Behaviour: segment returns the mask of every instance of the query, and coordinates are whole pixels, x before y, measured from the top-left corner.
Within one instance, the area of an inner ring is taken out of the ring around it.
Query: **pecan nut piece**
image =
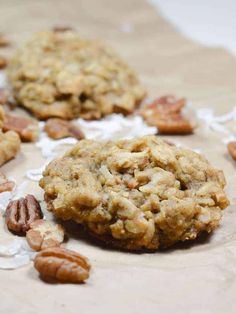
[[[60,246],[64,239],[64,230],[62,226],[58,224],[53,223],[53,222],[41,219],[35,221],[31,223],[29,232],[27,230],[26,237],[27,241],[29,245],[33,250],[38,251],[50,247],[55,247]]]
[[[39,130],[38,123],[35,121],[29,118],[12,115],[6,113],[4,117],[3,130],[5,132],[10,130],[14,131],[19,134],[20,137],[22,141],[27,142],[37,141],[39,134]]]
[[[82,131],[81,131],[79,127],[68,121],[57,118],[52,118],[48,120],[47,119],[44,130],[47,132],[48,136],[54,139],[58,139],[68,137],[74,137],[79,140],[84,139],[84,135]]]
[[[40,274],[42,279],[46,281],[52,282],[71,283],[81,283],[88,279],[90,270],[91,267],[87,258],[83,256],[76,252],[63,248],[57,247],[45,249],[38,253],[34,261],[34,265],[37,270]]]
[[[7,103],[8,99],[8,95],[6,89],[2,88],[0,88],[0,103],[1,105]]]
[[[2,129],[3,125],[4,117],[5,119],[5,114],[3,109],[1,105],[0,108],[0,129]],[[0,99],[1,97],[1,90],[0,92]],[[1,98],[0,100],[1,102]]]
[[[8,38],[2,34],[0,34],[0,47],[6,47],[10,45],[10,42]]]
[[[227,146],[228,150],[229,153],[234,160],[236,160],[236,141],[231,141],[233,142],[229,142]]]
[[[30,228],[31,223],[36,220],[41,219],[43,215],[41,209],[39,202],[36,199],[33,195],[28,195],[24,198],[19,198],[21,199],[11,201],[8,205],[6,209],[5,217],[5,221],[8,228],[11,232],[21,235],[25,235],[26,233]]]
[[[15,185],[16,184],[12,181],[8,181],[4,174],[1,171],[0,173],[0,193],[8,191],[12,191]]]
[[[60,32],[73,31],[74,29],[73,27],[66,25],[56,25],[53,27],[53,31],[56,32]]]
[[[4,56],[0,56],[0,69],[3,69],[7,66],[7,62],[8,63],[6,58]]]
[[[160,134],[191,134],[194,128],[190,121],[182,115],[182,110],[186,104],[186,100],[184,99],[176,100],[176,98],[172,96],[165,96],[158,98],[144,108],[141,112],[141,114],[149,125],[152,125],[157,127]]]

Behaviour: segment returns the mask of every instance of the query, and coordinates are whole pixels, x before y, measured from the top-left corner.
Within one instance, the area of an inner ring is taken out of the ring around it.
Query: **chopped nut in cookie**
[[[151,104],[146,105],[140,112],[143,117],[148,124],[157,127],[160,134],[180,134],[178,135],[187,134],[191,134],[194,128],[191,122],[186,118],[182,114],[182,110],[186,104],[186,100],[184,99],[176,100],[176,98],[172,96],[164,96],[154,100]]]
[[[11,201],[8,205],[6,209],[5,217],[5,221],[7,226],[10,231],[19,235],[25,235],[26,233],[30,228],[31,223],[36,220],[41,219],[43,215],[41,209],[39,202],[36,199],[33,195],[28,195],[24,198],[19,198],[21,199]]]
[[[48,136],[54,139],[59,139],[67,137],[74,137],[79,140],[84,139],[84,135],[80,128],[71,122],[57,118],[52,118],[48,120],[47,121],[44,128],[44,130],[47,132]]]
[[[89,273],[91,267],[87,258],[76,252],[63,248],[57,247],[45,249],[38,253],[34,261],[34,265],[36,269],[40,274],[42,279],[48,282],[71,283],[82,283],[89,278]]]
[[[8,63],[6,58],[5,57],[0,55],[0,69],[4,69],[7,65],[7,63]]]
[[[60,246],[64,239],[64,229],[61,225],[53,223],[53,222],[41,219],[35,221],[31,223],[30,228],[27,232],[26,234],[26,238],[29,245],[33,250],[38,251],[39,251],[46,248]]]
[[[6,177],[1,171],[0,173],[0,193],[8,191],[12,191],[15,185],[15,183],[13,181],[9,181]]]
[[[236,159],[236,141],[233,141],[229,143],[228,142],[227,149],[228,147],[228,151],[231,156],[235,161]]]
[[[20,116],[11,115],[6,113],[4,118],[3,129],[4,132],[11,130],[14,131],[19,134],[20,137],[22,141],[26,142],[30,142],[38,140],[39,132],[38,122],[32,119]]]

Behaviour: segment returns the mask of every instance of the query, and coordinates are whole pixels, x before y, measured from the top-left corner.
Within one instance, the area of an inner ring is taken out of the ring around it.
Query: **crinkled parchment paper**
[[[235,122],[231,116],[232,121],[212,120],[212,115],[218,116],[230,112],[236,104],[236,59],[223,49],[211,49],[203,47],[184,38],[179,34],[144,0],[117,1],[113,0],[44,0],[40,1],[22,0],[1,1],[0,19],[2,31],[9,35],[16,44],[27,38],[32,31],[48,28],[55,24],[73,24],[85,37],[99,37],[112,44],[125,59],[139,72],[141,79],[150,93],[149,98],[166,93],[173,93],[180,97],[184,96],[191,100],[193,108],[198,112],[200,126],[194,135],[182,137],[167,137],[176,143],[199,150],[217,167],[224,169],[228,183],[227,192],[232,204],[225,212],[220,228],[210,237],[188,245],[180,246],[168,251],[149,254],[131,254],[103,248],[82,234],[73,232],[66,246],[79,251],[90,259],[93,267],[90,279],[85,285],[54,285],[46,284],[39,280],[38,275],[32,266],[32,262],[16,270],[0,270],[0,313],[22,314],[63,313],[141,314],[184,313],[191,314],[204,313],[236,313],[236,191],[235,187],[236,177],[236,163],[229,158],[224,142],[230,137],[236,135]],[[46,162],[39,148],[31,144],[22,144],[22,151],[17,158],[4,166],[3,170],[19,184],[27,180],[26,192],[34,193],[42,201],[42,192],[35,181],[29,180],[26,176],[26,172],[33,169],[30,173],[36,181],[41,172],[37,170]],[[12,235],[8,233],[0,216],[0,244],[9,245],[14,254],[20,254],[29,259],[24,243],[14,243]],[[229,123],[229,132],[224,133],[224,122]],[[66,147],[61,147],[56,150],[61,155]],[[214,109],[204,113],[201,108]]]

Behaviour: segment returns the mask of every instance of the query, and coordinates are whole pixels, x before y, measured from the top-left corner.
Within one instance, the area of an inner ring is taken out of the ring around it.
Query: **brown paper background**
[[[201,125],[193,136],[174,138],[192,148],[201,148],[203,152],[214,165],[224,169],[228,183],[227,191],[232,204],[225,212],[221,227],[208,239],[198,242],[193,245],[181,246],[169,251],[149,254],[131,254],[103,248],[84,237],[72,237],[66,247],[76,249],[90,258],[93,268],[91,277],[85,285],[48,285],[39,280],[38,275],[31,265],[14,271],[0,271],[0,313],[36,314],[47,313],[100,313],[104,314],[133,313],[161,314],[166,313],[218,313],[236,314],[236,217],[234,204],[236,171],[235,164],[227,155],[225,146],[221,143],[219,135],[205,129]],[[222,49],[210,49],[192,42],[176,32],[173,27],[164,20],[153,7],[149,6],[144,0],[111,1],[107,0],[43,0],[39,1],[27,0],[0,0],[0,16],[1,30],[10,36],[14,42],[19,43],[29,36],[31,32],[48,28],[55,24],[72,24],[85,36],[93,38],[98,37],[111,44],[137,71],[152,97],[166,93],[174,93],[178,96],[185,96],[192,101],[194,107],[213,106],[218,113],[227,112],[236,102],[236,59],[231,55]],[[21,182],[27,169],[35,168],[41,165],[43,160],[38,150],[32,144],[24,144],[18,157],[3,167],[7,175],[11,175]],[[0,244],[13,238],[12,237],[1,224],[0,232]],[[120,28],[123,23],[129,23],[134,26],[134,32],[130,33],[121,32]],[[41,196],[42,192],[35,183],[30,182],[29,192],[35,192],[37,196]]]

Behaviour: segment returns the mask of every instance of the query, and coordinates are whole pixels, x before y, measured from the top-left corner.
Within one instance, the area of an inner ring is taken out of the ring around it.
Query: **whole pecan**
[[[2,88],[0,88],[0,104],[6,104],[8,99],[8,97],[6,89]]]
[[[6,132],[10,130],[14,131],[19,134],[20,137],[22,141],[27,142],[32,142],[37,140],[39,135],[39,130],[38,123],[34,120],[30,118],[19,116],[17,116],[6,113],[4,117],[3,126],[3,131]]]
[[[68,121],[57,118],[52,118],[48,120],[47,121],[44,128],[44,130],[47,132],[48,136],[54,139],[58,139],[68,137],[74,137],[80,140],[84,138],[84,134],[83,133],[80,129],[79,127]]]
[[[81,283],[88,279],[91,266],[90,265],[87,258],[83,256],[76,252],[64,248],[56,247],[45,249],[38,253],[34,261],[34,265],[37,270],[40,274],[42,279],[49,282],[74,283]]]
[[[50,221],[43,220],[42,218],[31,223],[30,228],[31,229],[27,231],[26,236],[27,241],[29,245],[33,250],[38,251],[50,247],[55,247],[60,246],[64,239],[64,230],[62,226],[58,224],[56,224]]]
[[[233,142],[228,143],[227,147],[228,149],[228,151],[233,159],[236,160],[236,141],[231,141]]]
[[[56,32],[61,32],[72,31],[74,30],[73,27],[66,25],[56,25],[53,27],[53,31]]]
[[[155,99],[152,103],[147,105],[142,109],[141,114],[149,125],[152,125],[157,127],[160,134],[191,134],[194,128],[192,124],[188,119],[183,116],[182,111],[186,104],[186,99],[180,99],[178,100],[173,96],[168,95]]]
[[[0,34],[0,47],[6,47],[10,45],[10,42],[8,38],[2,34]]]
[[[7,62],[8,63],[6,58],[2,56],[0,56],[0,69],[2,69],[6,67],[7,66]]]
[[[6,209],[5,217],[5,221],[8,228],[8,229],[14,233],[21,235],[25,235],[26,233],[30,228],[30,224],[34,221],[39,219],[43,217],[42,211],[39,203],[33,195],[28,195],[24,198],[19,198],[21,199],[11,201],[8,205]]]

